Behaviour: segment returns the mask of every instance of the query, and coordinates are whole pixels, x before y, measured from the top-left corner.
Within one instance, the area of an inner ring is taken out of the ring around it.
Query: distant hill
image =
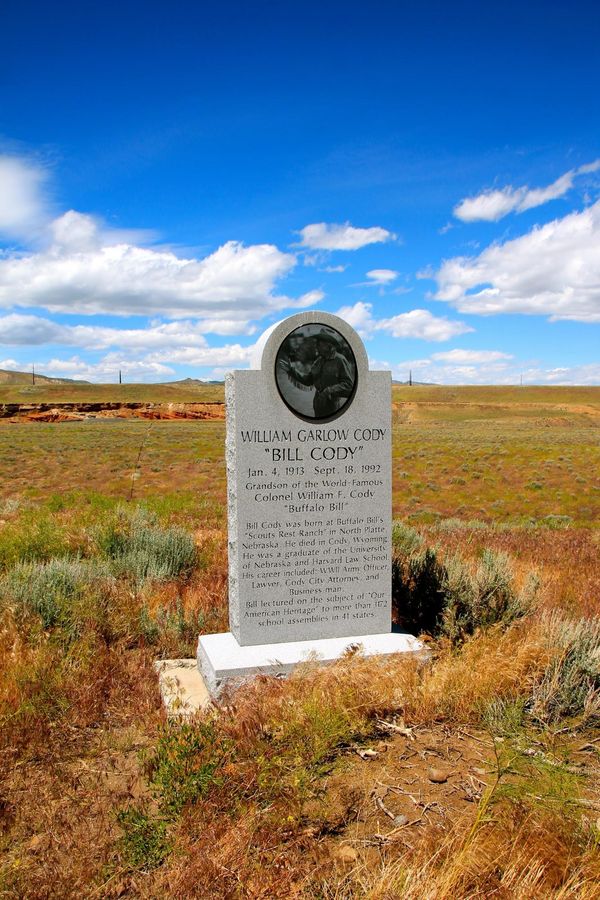
[[[223,379],[219,380],[205,380],[188,377],[176,381],[168,382],[164,382],[163,384],[195,386],[200,386],[210,384],[222,384],[224,383]]]
[[[22,372],[0,369],[0,384],[32,384],[32,372]],[[52,377],[45,376],[35,373],[35,383],[54,384],[90,384],[87,381]]]

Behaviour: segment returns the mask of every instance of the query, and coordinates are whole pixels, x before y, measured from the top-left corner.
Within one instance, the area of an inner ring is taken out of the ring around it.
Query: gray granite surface
[[[234,372],[226,380],[230,628],[240,646],[385,633],[391,628],[391,373],[369,371],[363,342],[347,324],[331,314],[314,312],[295,315],[272,330],[262,353],[261,368]],[[321,323],[336,329],[351,346],[357,366],[356,390],[343,411],[322,422],[297,415],[283,401],[275,379],[276,354],[289,332],[303,324]]]

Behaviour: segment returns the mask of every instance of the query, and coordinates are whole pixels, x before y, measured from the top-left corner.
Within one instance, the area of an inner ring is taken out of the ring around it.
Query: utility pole
[[[122,374],[120,369],[119,372],[119,384],[122,384]]]
[[[35,385],[35,369],[33,363],[32,366],[32,385]]]
[[[409,374],[409,386],[412,386],[412,372],[410,369]]]

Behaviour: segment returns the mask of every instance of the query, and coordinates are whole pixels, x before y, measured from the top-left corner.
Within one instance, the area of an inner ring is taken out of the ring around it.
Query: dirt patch
[[[7,422],[27,422],[58,423],[91,419],[107,419],[138,418],[154,420],[223,420],[225,416],[224,404],[220,402],[190,403],[131,403],[75,403],[45,404],[0,404],[0,420]]]
[[[305,806],[306,824],[303,830],[305,851],[310,854],[315,884],[330,882],[333,869],[342,880],[363,872],[373,875],[395,861],[415,859],[422,852],[432,853],[452,833],[466,836],[475,825],[483,796],[497,785],[498,775],[495,742],[505,740],[473,728],[467,729],[439,726],[406,729],[406,735],[391,733],[370,744],[352,749],[325,782],[322,795]],[[597,731],[586,737],[582,733],[564,734],[564,729],[558,732],[552,747],[531,738],[531,746],[524,751],[525,756],[580,777],[581,798],[572,800],[582,817],[582,827],[594,827],[600,808],[598,785],[598,767],[600,756]],[[355,896],[350,890],[339,897]]]
[[[474,818],[482,793],[493,780],[493,745],[489,735],[450,729],[445,726],[405,729],[401,723],[380,724],[382,739],[350,751],[344,765],[328,778],[322,798],[306,807],[305,813],[310,823],[305,831],[324,842],[325,855],[344,865],[361,860],[368,863],[370,856],[392,845],[404,845],[412,849],[427,831],[467,818]],[[319,817],[323,817],[320,825],[313,824]]]

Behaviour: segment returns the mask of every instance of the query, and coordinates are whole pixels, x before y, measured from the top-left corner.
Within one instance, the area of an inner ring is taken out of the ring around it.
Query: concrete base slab
[[[158,674],[160,692],[169,717],[188,717],[211,704],[211,698],[203,678],[198,668],[196,659],[174,659],[157,661],[154,665]]]
[[[210,695],[216,698],[226,684],[238,684],[247,679],[258,674],[283,675],[292,671],[295,666],[312,658],[323,664],[333,663],[350,647],[360,646],[364,656],[381,655],[392,655],[398,653],[419,653],[425,649],[423,644],[413,636],[405,633],[390,633],[246,646],[241,646],[231,632],[200,636],[198,643],[198,667]]]

